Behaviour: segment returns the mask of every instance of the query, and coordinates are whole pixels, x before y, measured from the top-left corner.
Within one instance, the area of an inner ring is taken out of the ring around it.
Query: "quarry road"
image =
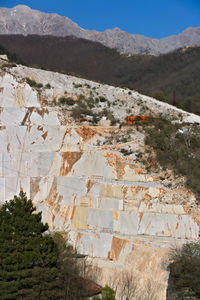
[[[78,178],[84,180],[92,180],[96,182],[110,184],[125,185],[132,186],[149,187],[147,188],[156,187],[160,187],[164,188],[164,187],[160,182],[148,181],[150,182],[136,181],[121,180],[113,179],[107,179],[102,177],[90,176],[92,177],[82,176],[77,176],[74,178]]]
[[[133,235],[119,234],[115,232],[114,235],[115,237],[129,241],[135,242],[137,244],[141,244],[152,245],[160,248],[164,248],[169,247],[173,249],[175,247],[177,247],[186,243],[192,242],[194,241],[193,239],[179,238],[172,237],[168,236],[157,236],[153,235],[141,234]],[[79,232],[84,234],[86,232],[91,233],[91,231],[89,231],[79,230]],[[108,234],[113,234],[108,232],[103,232],[101,233]]]

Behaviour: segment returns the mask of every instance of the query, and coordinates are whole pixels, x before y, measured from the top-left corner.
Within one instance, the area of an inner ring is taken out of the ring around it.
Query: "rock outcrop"
[[[144,151],[144,135],[134,127],[126,127],[112,126],[104,121],[100,126],[91,124],[89,115],[82,123],[73,119],[71,115],[71,106],[59,104],[59,98],[64,96],[73,99],[77,105],[81,95],[87,97],[102,97],[99,106],[93,109],[98,113],[104,109],[110,110],[116,119],[124,122],[127,113],[137,115],[148,109],[154,117],[159,115],[177,121],[181,119],[185,122],[200,122],[200,117],[185,112],[169,105],[131,91],[100,84],[74,77],[20,66],[9,68],[3,67],[3,60],[0,75],[0,197],[1,203],[10,199],[22,189],[30,196],[39,211],[42,211],[43,220],[49,223],[50,229],[67,232],[70,240],[80,253],[88,255],[101,270],[103,275],[101,283],[108,282],[108,276],[113,276],[124,269],[134,270],[141,282],[141,287],[151,280],[155,299],[165,299],[168,273],[163,266],[163,260],[167,259],[170,248],[192,240],[197,240],[199,236],[200,212],[194,194],[185,188],[178,186],[169,189],[160,179],[158,174],[149,173],[145,167],[137,158],[137,154]],[[27,78],[42,84],[38,87],[30,87]],[[128,147],[130,156],[124,156],[120,150]],[[119,142],[112,142],[117,135]]]

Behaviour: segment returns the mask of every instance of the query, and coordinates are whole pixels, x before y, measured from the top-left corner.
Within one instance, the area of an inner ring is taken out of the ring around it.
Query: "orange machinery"
[[[151,119],[153,118],[146,116],[136,116],[130,115],[132,116],[127,116],[126,119],[126,123],[129,125],[135,124],[137,122],[146,122],[150,120]]]

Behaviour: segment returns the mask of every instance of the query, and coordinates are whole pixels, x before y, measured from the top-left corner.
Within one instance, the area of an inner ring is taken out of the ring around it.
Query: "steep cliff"
[[[165,299],[168,274],[162,262],[167,259],[170,248],[199,237],[200,211],[194,194],[182,185],[174,184],[175,178],[171,176],[172,187],[166,186],[166,178],[161,178],[160,173],[150,173],[144,163],[138,159],[139,154],[145,152],[145,134],[137,129],[137,126],[121,126],[125,121],[127,115],[147,115],[153,118],[164,118],[176,122],[193,122],[200,123],[200,117],[183,111],[169,105],[132,91],[101,84],[74,77],[21,66],[13,66],[1,61],[0,87],[0,199],[2,203],[11,198],[22,189],[30,196],[39,211],[43,212],[43,219],[48,222],[50,229],[67,232],[71,242],[80,253],[88,255],[102,272],[98,279],[101,283],[105,283],[125,269],[133,271],[140,284],[141,290],[148,291],[147,287],[151,284],[152,299]]]

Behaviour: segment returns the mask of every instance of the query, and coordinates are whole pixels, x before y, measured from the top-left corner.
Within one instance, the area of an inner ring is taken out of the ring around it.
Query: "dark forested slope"
[[[118,86],[125,86],[155,97],[160,100],[174,103],[178,106],[195,113],[200,114],[200,47],[186,48],[178,50],[174,52],[156,57],[148,55],[135,55],[131,56],[121,55],[116,51],[106,47],[98,43],[87,40],[70,37],[36,36],[38,35],[23,36],[17,35],[0,35],[0,44],[13,53],[26,64],[30,66],[36,66],[55,71],[80,75],[82,77]]]

